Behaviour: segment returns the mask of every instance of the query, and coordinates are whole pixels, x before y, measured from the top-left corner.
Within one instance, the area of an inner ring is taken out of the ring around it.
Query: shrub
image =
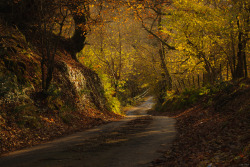
[[[225,90],[230,89],[231,85],[230,83],[221,83],[217,85],[209,85],[199,88],[190,88],[186,89],[181,93],[180,94],[170,93],[166,96],[165,101],[162,105],[158,104],[156,104],[156,109],[160,111],[169,111],[177,110],[190,107],[191,106],[198,102],[202,97],[207,96],[209,97],[205,106],[211,105],[212,103],[212,101],[211,96],[215,94],[219,91],[221,90]]]
[[[115,92],[114,88],[111,85],[111,84],[110,80],[106,74],[99,74],[100,78],[101,78],[104,89],[104,94],[107,100],[107,106],[109,110],[117,114],[121,114],[121,115],[123,114],[121,110],[120,109],[120,105],[121,105],[119,100],[118,99],[118,98],[113,96]]]

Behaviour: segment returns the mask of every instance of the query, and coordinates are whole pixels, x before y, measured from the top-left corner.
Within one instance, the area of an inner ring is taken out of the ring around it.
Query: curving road
[[[147,115],[147,110],[151,108],[154,104],[152,96],[150,97],[140,105],[131,109],[131,110],[127,112],[127,117],[121,121],[109,123],[109,124],[100,126],[86,131],[77,133],[51,142],[19,151],[8,154],[0,158],[0,167],[139,167],[150,166],[151,162],[152,161],[158,158],[162,155],[161,151],[166,150],[170,145],[175,136],[175,120],[167,117],[159,116],[153,116]]]

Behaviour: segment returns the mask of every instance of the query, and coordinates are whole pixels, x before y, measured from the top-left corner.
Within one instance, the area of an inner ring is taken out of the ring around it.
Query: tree
[[[70,53],[71,57],[77,62],[76,54],[82,50],[84,46],[85,36],[87,32],[86,25],[89,14],[89,10],[88,5],[90,5],[90,2],[86,0],[76,0],[72,1],[68,0],[35,0],[21,0],[17,1],[13,1],[12,6],[12,15],[15,20],[20,20],[14,22],[19,28],[28,37],[26,38],[34,43],[38,46],[42,59],[41,58],[42,79],[42,91],[44,95],[48,90],[53,77],[54,66],[55,62],[55,56],[57,53],[58,49],[63,47],[66,51]],[[37,35],[40,39],[39,41],[35,41],[30,34],[30,30],[35,33],[32,35]],[[69,27],[71,35],[65,36],[65,30]]]
[[[96,58],[88,58],[88,62],[92,60],[89,59],[95,59],[88,66],[96,66],[100,65],[105,69],[104,71],[111,79],[112,85],[115,89],[115,92],[118,92],[120,81],[121,83],[123,73],[124,65],[127,63],[124,63],[127,54],[123,51],[124,46],[122,37],[125,35],[122,27],[121,16],[119,16],[119,8],[112,8],[113,3],[103,3],[100,9],[99,5],[91,7],[94,12],[92,18],[98,18],[98,23],[91,26],[91,31],[88,35],[87,43],[90,44],[84,49],[83,54],[87,53],[92,55]],[[85,62],[86,66],[88,63]],[[114,12],[110,12],[110,10],[113,11]]]
[[[235,53],[235,49],[232,49],[234,57],[233,58],[233,62],[237,62],[236,68],[235,69],[235,64],[231,65],[233,76],[236,79],[249,76],[248,75],[247,70],[247,65],[246,54],[247,44],[249,40],[249,28],[250,6],[249,1],[241,0],[243,1],[234,0],[229,4],[231,5],[228,10],[234,16],[230,19],[231,23],[232,31],[231,33],[232,37],[235,36],[232,34],[234,34],[238,37],[237,42],[238,43],[237,48],[237,54]],[[234,39],[235,38],[231,38],[232,42],[236,44],[234,41]],[[233,24],[235,24],[238,26],[233,26]],[[235,57],[237,57],[237,60],[235,60]],[[232,44],[232,48],[234,47]],[[233,28],[235,27],[236,29]]]

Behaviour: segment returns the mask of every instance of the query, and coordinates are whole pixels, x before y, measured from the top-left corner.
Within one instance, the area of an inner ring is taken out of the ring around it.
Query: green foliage
[[[172,111],[190,107],[191,106],[198,102],[202,97],[206,96],[210,97],[221,89],[221,87],[219,86],[215,86],[207,85],[209,86],[198,88],[193,88],[185,89],[182,93],[178,94],[168,94],[166,98],[165,97],[165,101],[162,105],[158,104],[156,105],[157,109],[161,110],[162,111],[166,111],[170,110]],[[212,104],[212,99],[210,98],[209,97],[205,105],[207,106]]]
[[[135,106],[140,102],[143,100],[140,98],[127,98],[125,102],[124,106]]]
[[[89,95],[91,91],[91,90],[86,87],[82,89],[81,89],[79,93],[81,95]]]
[[[73,119],[76,117],[71,113],[77,110],[76,109],[74,106],[73,106],[67,103],[66,103],[62,105],[59,111],[59,116],[62,120],[63,122],[67,124],[71,124]]]
[[[24,127],[35,128],[33,129],[41,127],[41,123],[40,123],[41,121],[39,117],[38,116],[34,116],[24,115],[23,116],[19,118],[19,122],[18,120],[17,123],[21,128],[22,126]]]
[[[64,123],[69,124],[70,124],[73,118],[72,114],[69,113],[69,112],[63,111],[65,112],[61,112],[60,111],[59,116],[62,120]]]
[[[1,131],[1,127],[5,126],[6,121],[0,113],[0,129]]]
[[[49,88],[47,93],[48,93],[47,101],[48,103],[48,107],[53,110],[59,109],[63,106],[62,95],[61,89],[55,84],[51,84]]]
[[[30,92],[34,91],[34,87],[30,84],[27,81],[25,85],[20,85],[19,81],[18,83],[18,78],[14,72],[11,72],[2,66],[1,65],[0,80],[0,93],[1,113],[4,117],[8,117],[14,121],[21,127],[25,127],[36,128],[40,126],[40,122],[39,118],[36,114],[37,108],[33,103],[33,101],[30,97]]]
[[[38,128],[41,126],[40,121],[40,119],[37,113],[38,109],[36,106],[29,102],[25,103],[24,102],[22,103],[11,103],[8,108],[5,108],[5,112],[3,113],[4,117],[8,117],[14,124],[14,122],[18,124],[17,125],[21,127]]]
[[[9,103],[15,103],[22,104],[26,103],[31,102],[31,100],[29,96],[29,93],[35,88],[27,83],[25,84],[27,85],[22,85],[18,84],[17,78],[16,75],[10,72],[4,72],[6,73],[0,72],[0,102]]]
[[[17,85],[16,82],[16,78],[14,74],[11,74],[0,72],[0,97],[5,98],[13,99],[12,98],[14,97],[8,93],[10,92],[12,92],[16,89]]]
[[[111,81],[110,80],[106,74],[99,74],[100,78],[101,78],[104,89],[104,94],[107,100],[107,103],[109,110],[117,114],[123,114],[120,109],[120,102],[117,97],[114,97],[115,92],[116,93],[114,89],[111,85]]]
[[[213,104],[213,96],[222,91],[227,94],[228,94],[232,93],[233,87],[234,85],[230,82],[221,82],[221,83],[214,85],[209,85],[199,88],[193,88],[185,89],[182,93],[178,94],[176,94],[173,92],[168,92],[167,97],[166,95],[165,101],[162,105],[160,104],[156,104],[155,108],[161,111],[170,111],[182,109],[187,108],[193,105],[198,102],[204,97],[207,97],[206,102],[203,104],[205,108]]]

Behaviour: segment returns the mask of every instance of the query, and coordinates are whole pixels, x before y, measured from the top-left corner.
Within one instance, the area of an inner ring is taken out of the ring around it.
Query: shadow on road
[[[101,126],[82,132],[77,133],[51,142],[27,149],[11,153],[6,155],[0,159],[0,167],[29,167],[33,166],[38,167],[125,167],[148,166],[150,165],[151,161],[160,157],[162,150],[166,150],[170,145],[175,136],[175,120],[167,117],[159,116],[153,116],[147,115],[147,110],[151,109],[154,103],[152,97],[150,97],[140,105],[127,112],[127,117],[120,121]]]

